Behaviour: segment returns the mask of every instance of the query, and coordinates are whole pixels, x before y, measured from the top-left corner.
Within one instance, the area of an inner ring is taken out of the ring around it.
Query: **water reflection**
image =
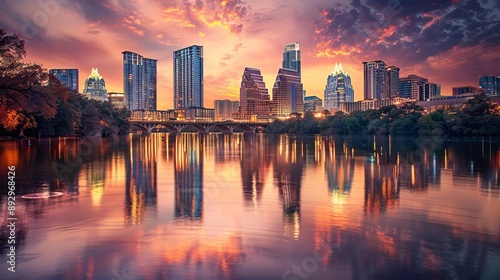
[[[310,279],[492,279],[500,273],[497,263],[500,258],[500,193],[499,189],[500,143],[499,139],[420,139],[377,137],[306,137],[257,135],[191,134],[154,134],[150,135],[131,135],[118,139],[43,139],[33,141],[30,147],[19,141],[0,142],[1,166],[16,165],[18,195],[45,189],[64,191],[65,195],[57,199],[29,201],[19,199],[16,210],[19,220],[18,239],[19,279],[278,279],[293,266],[306,268],[288,278],[306,275]],[[0,243],[5,244],[9,234],[6,230],[6,191],[0,193]],[[302,264],[304,260],[317,265],[316,270]],[[0,184],[7,186],[7,178],[0,175]],[[5,263],[5,251],[1,251],[0,262]],[[47,248],[58,248],[47,255]],[[5,279],[15,279],[13,275],[6,275]]]

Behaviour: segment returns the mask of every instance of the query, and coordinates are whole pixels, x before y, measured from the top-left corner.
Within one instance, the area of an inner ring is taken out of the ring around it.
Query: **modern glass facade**
[[[321,99],[319,97],[315,96],[308,96],[304,98],[304,110],[305,112],[309,111],[314,112],[321,111],[323,108],[322,103],[323,103]]]
[[[341,64],[336,64],[333,72],[329,75],[327,79],[327,83],[324,92],[324,108],[327,110],[335,110],[339,109],[341,102],[354,102],[354,90],[352,85],[350,76],[343,69]]]
[[[364,100],[372,99],[383,100],[388,99],[388,88],[387,65],[382,61],[377,61],[363,62],[364,66]]]
[[[486,94],[489,95],[500,95],[500,77],[490,76],[483,76],[479,78],[479,84],[480,88],[484,89]]]
[[[299,44],[298,42],[286,45],[285,44],[283,56],[282,68],[287,69],[296,70],[299,74],[300,77],[301,73],[301,62]]]
[[[173,52],[173,70],[174,108],[176,109],[194,107],[203,107],[204,92],[203,79],[203,46],[194,45],[189,47],[179,50]]]
[[[399,96],[402,98],[408,98],[413,100],[418,101],[422,100],[425,96],[421,94],[423,86],[428,83],[428,79],[415,75],[409,75],[408,77],[399,79]]]
[[[273,115],[280,117],[288,117],[292,113],[304,113],[303,94],[303,86],[300,80],[300,74],[294,70],[280,68],[277,75],[273,88]]]
[[[241,115],[246,116],[250,116],[254,115],[261,116],[269,116],[271,113],[270,101],[270,97],[267,89],[263,80],[260,70],[255,68],[246,67],[243,73],[242,78],[240,89],[240,111]]]
[[[50,69],[48,73],[53,75],[61,81],[61,83],[70,89],[79,92],[79,88],[78,69]]]
[[[146,58],[136,53],[125,51],[123,54],[123,69],[124,91],[126,107],[132,110],[149,110],[153,111],[157,109],[157,60]]]
[[[83,93],[86,97],[100,101],[108,101],[108,96],[107,91],[105,86],[105,82],[102,76],[98,73],[98,69],[97,68],[93,68],[90,75],[87,79],[86,79],[84,87],[85,86]]]

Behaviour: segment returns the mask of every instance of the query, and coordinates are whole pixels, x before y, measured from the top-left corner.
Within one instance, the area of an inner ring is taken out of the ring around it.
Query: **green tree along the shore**
[[[131,113],[127,108],[119,109],[112,107],[109,103],[86,99],[81,95],[67,88],[56,78],[50,75],[39,65],[21,62],[26,55],[25,41],[16,34],[9,34],[5,29],[0,29],[0,135],[58,136],[68,136],[78,134],[87,136],[100,135],[123,134],[128,132],[130,125],[127,120]]]
[[[293,118],[286,120],[276,120],[267,127],[266,132],[271,133],[312,134],[319,133],[323,134],[366,135],[453,135],[461,136],[500,135],[500,106],[492,104],[487,96],[482,93],[467,101],[461,109],[438,110],[428,114],[424,114],[424,108],[414,103],[406,103],[399,107],[392,105],[383,107],[377,110],[357,111],[347,114],[338,112],[332,116],[327,116],[317,119],[308,111],[303,118]]]

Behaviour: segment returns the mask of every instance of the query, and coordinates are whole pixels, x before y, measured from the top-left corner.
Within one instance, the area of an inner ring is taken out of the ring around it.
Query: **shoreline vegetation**
[[[347,114],[340,112],[333,115],[328,115],[328,111],[324,111],[319,118],[307,111],[303,118],[293,117],[287,120],[274,120],[266,129],[267,133],[309,134],[362,135],[380,135],[433,136],[500,136],[500,106],[492,103],[485,94],[480,94],[467,101],[460,109],[450,108],[426,114],[423,107],[417,105],[413,102],[404,104],[398,107],[393,105],[386,106],[376,110],[357,111]]]
[[[41,65],[26,63],[22,61],[26,56],[25,41],[16,34],[12,34],[5,30],[0,28],[0,137],[22,138],[31,137],[75,136],[99,136],[103,137],[128,133],[130,126],[128,120],[131,112],[125,108],[120,109],[112,107],[109,102],[104,102],[88,99],[63,85],[57,78],[49,74]]]

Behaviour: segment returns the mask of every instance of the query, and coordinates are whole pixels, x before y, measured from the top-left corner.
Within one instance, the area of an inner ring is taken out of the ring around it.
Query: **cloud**
[[[424,62],[430,57],[444,53],[456,47],[466,47],[480,44],[487,46],[492,50],[500,46],[500,36],[499,7],[485,1],[480,2],[468,0],[464,1],[404,1],[390,0],[384,4],[373,0],[354,0],[349,3],[336,5],[320,10],[321,20],[317,21],[314,38],[316,42],[317,56],[335,57],[356,54],[358,59],[382,59],[396,56],[405,57],[399,62],[405,65],[413,65]]]

